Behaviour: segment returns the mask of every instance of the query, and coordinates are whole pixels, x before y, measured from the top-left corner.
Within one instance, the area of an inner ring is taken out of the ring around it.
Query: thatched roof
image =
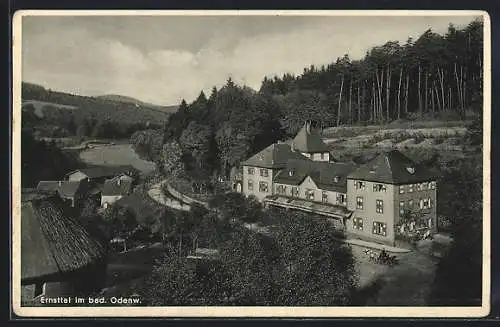
[[[97,262],[107,256],[103,245],[89,235],[83,226],[65,213],[66,209],[64,204],[57,196],[30,191],[27,192],[23,190],[21,214],[21,276],[22,280],[69,272],[80,269]]]

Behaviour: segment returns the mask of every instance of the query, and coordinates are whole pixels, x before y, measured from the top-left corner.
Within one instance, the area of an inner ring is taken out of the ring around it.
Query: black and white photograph
[[[21,316],[36,316],[315,317],[480,317],[489,314],[490,296],[489,226],[490,222],[490,23],[488,13],[477,11],[90,11],[38,11],[18,12],[14,18],[13,33],[12,295],[14,311]]]

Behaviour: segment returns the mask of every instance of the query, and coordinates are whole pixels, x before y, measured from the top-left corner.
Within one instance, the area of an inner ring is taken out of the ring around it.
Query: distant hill
[[[105,94],[107,95],[96,96],[96,98],[110,101],[135,104],[139,106],[147,107],[163,111],[169,113],[173,113],[177,111],[178,106],[176,105],[166,106],[158,105],[146,102],[141,101],[137,99],[127,96],[115,94]]]
[[[48,89],[36,84],[22,82],[22,100],[23,104],[31,103],[37,107],[41,107],[74,108],[78,108],[73,110],[73,114],[79,118],[92,117],[98,120],[103,120],[107,119],[127,124],[144,123],[161,123],[167,120],[169,115],[173,110],[168,110],[161,106],[144,103],[132,98],[116,95],[92,97],[55,91]],[[38,109],[45,112],[45,109]]]

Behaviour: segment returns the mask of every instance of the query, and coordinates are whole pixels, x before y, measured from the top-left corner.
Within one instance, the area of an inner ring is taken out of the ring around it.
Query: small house
[[[133,184],[133,178],[125,174],[122,174],[111,179],[105,181],[102,189],[101,198],[101,206],[105,207],[128,195],[132,192]]]
[[[80,181],[40,181],[37,186],[36,190],[43,192],[54,192],[58,194],[62,199],[69,202],[71,207],[79,207],[84,199],[89,189],[88,184],[85,179]]]

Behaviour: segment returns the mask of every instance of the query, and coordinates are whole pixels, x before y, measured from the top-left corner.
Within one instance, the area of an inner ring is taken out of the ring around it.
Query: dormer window
[[[409,173],[413,175],[415,172],[415,168],[413,167],[407,167],[406,169]]]
[[[339,183],[340,179],[340,176],[335,176],[334,179],[334,183]]]
[[[294,175],[294,170],[292,169],[291,170],[290,169],[288,173],[290,177]]]

